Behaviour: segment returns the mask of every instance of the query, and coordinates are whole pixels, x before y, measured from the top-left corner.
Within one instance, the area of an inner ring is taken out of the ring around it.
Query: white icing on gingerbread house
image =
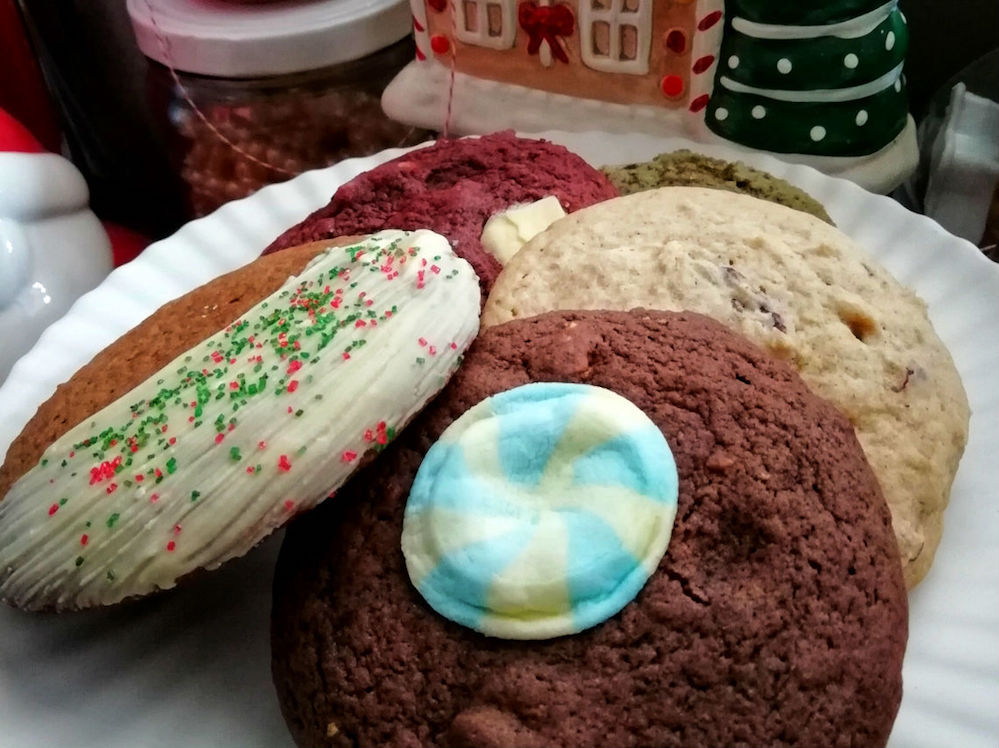
[[[585,40],[580,43],[581,56],[583,64],[594,70],[610,73],[624,73],[645,76],[649,71],[649,61],[652,31],[652,2],[648,0],[611,0],[603,4],[582,2],[579,7],[580,39]]]
[[[415,124],[465,134],[512,128],[523,131],[592,130],[686,136],[700,142],[726,142],[739,148],[763,150],[854,179],[869,188],[885,190],[902,180],[916,163],[913,123],[907,114],[902,68],[907,40],[905,22],[895,0],[836,0],[818,7],[803,7],[780,0],[411,0],[418,58],[388,87],[382,103],[390,116]]]
[[[661,2],[650,0],[412,0],[418,60],[443,67],[474,78],[527,87],[551,93],[625,104],[643,104],[674,109],[690,103],[690,91],[711,87],[700,81],[709,79],[713,71],[722,15],[720,0]]]

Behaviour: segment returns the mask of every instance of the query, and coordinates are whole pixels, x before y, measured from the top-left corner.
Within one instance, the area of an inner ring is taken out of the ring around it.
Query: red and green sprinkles
[[[192,468],[185,454],[198,455],[220,446],[225,464],[243,463],[234,474],[250,481],[263,474],[279,475],[294,472],[295,460],[305,454],[307,445],[282,444],[281,454],[268,453],[267,441],[241,427],[239,411],[265,399],[287,399],[274,418],[301,418],[312,405],[323,400],[323,392],[301,392],[314,381],[310,369],[328,355],[340,366],[352,366],[353,356],[363,349],[373,331],[397,318],[404,311],[398,303],[380,305],[377,293],[358,289],[360,272],[380,273],[382,282],[398,280],[407,263],[419,264],[408,280],[419,291],[434,277],[452,278],[458,271],[442,274],[439,255],[430,263],[400,239],[386,246],[369,244],[329,250],[344,254],[345,264],[315,274],[258,305],[160,374],[146,396],[132,403],[120,423],[90,423],[88,432],[63,455],[48,455],[39,462],[40,469],[86,480],[102,497],[94,502],[91,517],[81,516],[70,542],[78,553],[67,556],[77,568],[85,565],[86,553],[101,545],[105,532],[121,531],[130,508],[137,499],[156,506],[157,513],[176,505],[178,490],[170,488],[175,477]],[[381,451],[395,437],[396,429],[381,419],[360,431],[356,446],[340,453],[342,463],[356,464],[365,453]],[[211,504],[211,491],[189,490],[187,506]],[[176,552],[181,527],[177,523],[171,536],[161,540],[164,553]],[[427,335],[416,340],[425,357],[436,357],[438,350]],[[55,516],[69,499],[64,497],[44,508],[50,518]],[[281,505],[288,514],[298,509],[297,500],[285,499]],[[437,342],[450,352],[458,349],[457,341]],[[111,583],[118,577],[109,569],[105,578]]]

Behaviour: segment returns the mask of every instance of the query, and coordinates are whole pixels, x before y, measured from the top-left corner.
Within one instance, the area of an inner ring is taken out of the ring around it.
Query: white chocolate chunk
[[[532,203],[512,206],[506,210],[491,216],[485,224],[481,237],[482,246],[495,257],[504,266],[521,247],[556,221],[567,215],[556,196],[548,196]]]

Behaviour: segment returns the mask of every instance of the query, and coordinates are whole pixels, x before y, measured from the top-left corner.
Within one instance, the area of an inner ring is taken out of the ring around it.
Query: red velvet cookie
[[[474,138],[440,141],[424,149],[415,150],[360,175],[338,188],[330,203],[281,235],[266,249],[264,254],[312,241],[348,234],[363,234],[387,228],[415,229],[428,228],[448,237],[456,253],[468,261],[479,276],[485,294],[502,268],[498,261],[481,246],[480,238],[486,219],[512,205],[535,201],[549,195],[557,196],[568,213],[619,195],[604,175],[564,147],[545,141],[520,138],[508,132]]]
[[[556,312],[487,329],[472,345],[458,374],[392,447],[326,505],[288,529],[275,580],[272,634],[274,678],[288,725],[301,746],[446,746],[450,748],[718,748],[724,746],[884,746],[901,699],[901,666],[907,633],[906,594],[888,509],[849,424],[830,404],[813,395],[791,369],[706,317],[638,310],[631,312]],[[618,614],[577,635],[531,642],[489,638],[445,619],[431,609],[410,582],[400,544],[407,495],[426,452],[452,422],[484,398],[530,382],[573,382],[609,388],[637,405],[666,435],[679,472],[678,509],[669,548],[645,587]]]

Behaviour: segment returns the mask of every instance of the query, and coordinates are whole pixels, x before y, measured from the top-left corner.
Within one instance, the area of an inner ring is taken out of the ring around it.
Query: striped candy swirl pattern
[[[414,481],[405,511],[402,545],[410,578],[430,606],[447,618],[491,636],[513,639],[541,639],[576,633],[600,623],[619,611],[638,594],[666,551],[676,511],[678,480],[672,453],[660,429],[630,401],[606,389],[579,384],[535,383],[509,390],[478,403],[449,426],[427,454]]]

